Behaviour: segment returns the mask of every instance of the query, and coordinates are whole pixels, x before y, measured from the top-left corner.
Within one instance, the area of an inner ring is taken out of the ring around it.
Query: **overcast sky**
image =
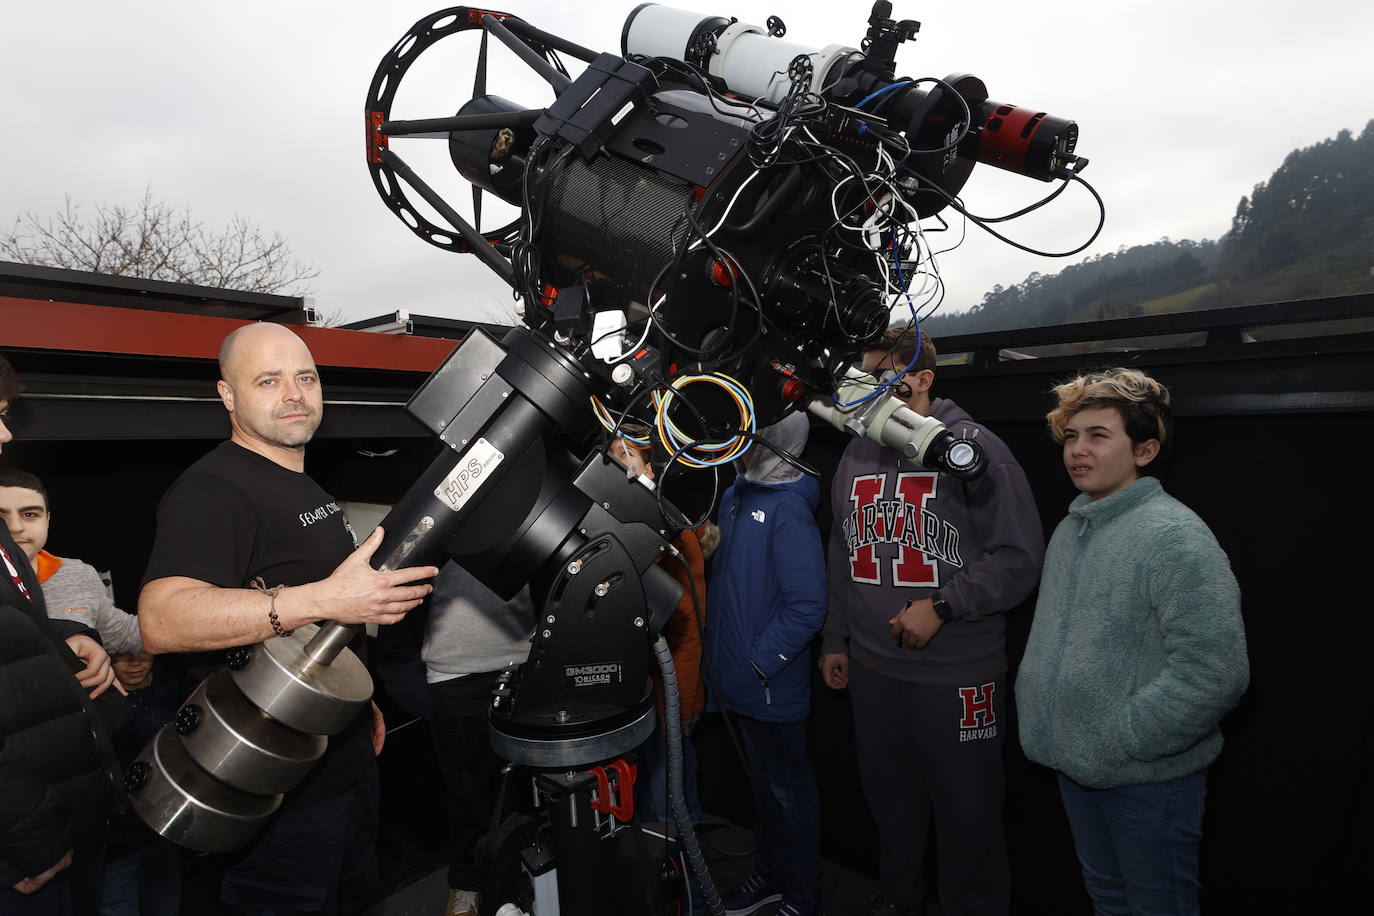
[[[20,211],[56,212],[68,194],[77,204],[137,204],[145,191],[218,227],[237,214],[287,238],[297,256],[321,271],[312,288],[318,309],[349,321],[405,309],[414,314],[491,320],[508,307],[509,291],[474,258],[440,251],[414,237],[380,202],[364,163],[363,103],[377,63],[415,21],[443,6],[414,0],[316,2],[164,0],[34,2],[15,0],[0,19],[0,72],[7,90],[10,125],[0,149],[0,219],[7,227]],[[1361,126],[1374,115],[1374,5],[1346,0],[1309,0],[1300,4],[1249,0],[1121,0],[1084,4],[1039,4],[1010,0],[925,3],[894,0],[894,16],[921,21],[920,35],[897,55],[898,74],[914,77],[972,73],[985,81],[991,97],[1078,121],[1087,179],[1107,202],[1107,226],[1093,247],[1068,261],[1022,254],[970,227],[966,243],[940,258],[950,310],[975,305],[994,284],[1014,285],[1032,271],[1052,273],[1083,257],[1161,238],[1216,238],[1226,231],[1238,200],[1272,172],[1288,151]],[[869,3],[692,0],[670,5],[762,24],[771,13],[786,20],[789,42],[857,45],[864,34]],[[621,28],[638,0],[508,1],[496,7],[595,50],[618,52]],[[457,35],[434,48],[434,63],[412,67],[392,116],[434,117],[452,114],[471,94],[465,67],[476,45]],[[1067,251],[1086,241],[1096,221],[1095,204],[1077,187],[1042,214],[1009,224],[1004,231],[1034,248]],[[980,165],[963,191],[970,210],[987,216],[1009,212],[1043,195],[1049,186]],[[468,199],[437,140],[393,146],[456,202]],[[546,105],[552,96],[519,65],[494,60],[489,89],[524,105]]]

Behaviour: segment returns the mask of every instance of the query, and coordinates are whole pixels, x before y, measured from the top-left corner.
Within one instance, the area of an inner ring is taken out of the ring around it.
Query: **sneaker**
[[[474,891],[459,889],[450,889],[447,906],[444,912],[448,916],[478,916],[478,895]]]
[[[776,916],[823,916],[820,893],[815,889],[800,893],[784,892],[781,903],[776,912]]]
[[[783,897],[781,884],[765,877],[755,872],[737,886],[726,893],[722,898],[722,902],[726,916],[748,916],[763,906],[780,901]]]
[[[897,905],[884,892],[880,892],[870,899],[868,908],[864,910],[861,916],[925,916],[926,911],[924,904],[914,908],[904,908]]]

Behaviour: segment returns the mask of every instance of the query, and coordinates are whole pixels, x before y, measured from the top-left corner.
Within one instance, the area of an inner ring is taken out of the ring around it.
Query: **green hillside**
[[[1270,177],[1238,202],[1230,231],[1218,241],[1164,240],[1095,256],[1052,275],[1034,273],[1011,288],[996,286],[968,313],[933,316],[924,323],[930,333],[937,336],[1349,294],[1374,291],[1374,119],[1357,137],[1348,130],[1313,146],[1292,151]]]

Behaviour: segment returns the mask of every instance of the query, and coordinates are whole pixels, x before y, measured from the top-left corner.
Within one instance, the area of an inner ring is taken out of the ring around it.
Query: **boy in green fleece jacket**
[[[1221,750],[1220,718],[1238,701],[1249,679],[1238,587],[1225,554],[1204,522],[1145,475],[1171,443],[1170,395],[1162,384],[1137,370],[1114,369],[1077,378],[1053,389],[1060,403],[1047,417],[1071,479],[1080,491],[1048,545],[1034,621],[1015,687],[1021,743],[1028,758],[1058,770],[1061,793],[1096,914],[1198,913],[1198,861],[1207,768]]]

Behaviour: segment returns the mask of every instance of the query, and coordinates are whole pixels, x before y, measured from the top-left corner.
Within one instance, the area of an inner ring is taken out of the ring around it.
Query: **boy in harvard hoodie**
[[[1028,597],[1037,584],[1044,549],[1043,532],[1026,476],[1005,444],[948,399],[931,399],[936,356],[933,344],[916,326],[889,329],[880,346],[866,352],[863,369],[881,376],[896,375],[891,391],[917,413],[940,420],[958,437],[975,438],[987,452],[989,468],[975,480],[961,481],[919,465],[869,439],[856,439],[845,449],[832,484],[833,527],[827,553],[829,598],[821,662],[822,677],[831,689],[849,688],[854,712],[860,781],[880,835],[880,893],[873,899],[869,915],[923,913],[927,892],[924,871],[928,830],[933,814],[938,848],[940,904],[948,916],[1005,916],[1009,903],[1009,875],[1002,819],[1004,714],[1006,694],[1005,614]]]
[[[5,522],[16,545],[25,553],[41,584],[49,615],[54,619],[74,621],[96,629],[108,654],[143,652],[137,617],[116,607],[96,569],[79,560],[57,557],[43,549],[48,538],[50,518],[46,489],[34,474],[15,468],[0,468],[0,520]]]

